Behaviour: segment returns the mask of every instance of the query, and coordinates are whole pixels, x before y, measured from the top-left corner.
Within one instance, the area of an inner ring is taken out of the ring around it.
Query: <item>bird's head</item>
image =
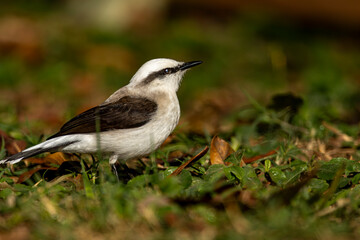
[[[202,63],[201,61],[181,62],[176,61],[171,59],[162,58],[158,58],[149,61],[142,65],[132,78],[130,81],[130,85],[136,87],[144,87],[150,89],[168,91],[177,91],[184,75],[187,70],[192,67],[198,65]]]

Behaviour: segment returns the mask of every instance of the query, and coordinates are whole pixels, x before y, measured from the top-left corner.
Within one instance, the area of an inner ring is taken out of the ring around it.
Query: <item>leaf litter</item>
[[[221,138],[216,134],[209,142],[205,141],[196,148],[190,140],[190,148],[183,147],[179,148],[170,146],[180,144],[176,135],[171,135],[160,148],[169,150],[166,154],[159,150],[159,154],[138,160],[132,160],[123,165],[119,169],[129,190],[142,186],[147,191],[160,191],[161,197],[152,194],[137,203],[138,214],[153,228],[161,228],[161,216],[168,225],[174,226],[178,224],[182,215],[175,210],[160,210],[179,207],[190,210],[201,206],[226,213],[231,228],[241,234],[252,228],[247,214],[259,214],[257,210],[269,208],[280,209],[293,206],[310,208],[310,212],[319,219],[324,216],[335,216],[339,212],[354,210],[350,200],[351,192],[360,182],[360,164],[355,160],[359,140],[344,133],[333,125],[323,122],[322,126],[330,133],[329,137],[321,139],[315,137],[308,139],[297,137],[290,141],[276,138],[277,144],[266,147],[267,137],[260,136],[249,139],[249,145],[230,142],[226,140],[234,141],[234,137]],[[84,193],[86,198],[101,202],[98,187],[113,179],[111,173],[106,174],[102,173],[107,167],[88,156],[78,156],[73,154],[53,153],[44,156],[31,158],[24,161],[25,166],[12,166],[12,171],[3,170],[0,186],[3,191],[0,197],[5,198],[12,193],[25,194],[27,188],[50,189],[60,186],[79,193]],[[3,148],[9,154],[20,151],[26,147],[26,142],[13,139],[4,132],[1,132]],[[53,217],[63,214],[49,197],[44,196],[39,199],[48,214]],[[280,126],[291,130],[291,123]],[[165,215],[159,215],[159,211],[166,211]],[[262,124],[262,132],[266,128]],[[231,146],[237,146],[235,151]]]

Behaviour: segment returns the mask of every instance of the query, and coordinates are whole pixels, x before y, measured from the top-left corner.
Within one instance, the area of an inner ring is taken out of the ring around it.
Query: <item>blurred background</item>
[[[183,113],[179,129],[200,133],[206,132],[210,133],[225,132],[252,120],[253,116],[244,110],[256,104],[279,110],[289,107],[299,113],[302,125],[332,121],[358,127],[360,115],[360,4],[357,0],[309,0],[297,1],[275,0],[218,0],[104,0],[100,1],[52,0],[19,0],[2,2],[0,13],[0,128],[17,136],[24,134],[51,134],[73,115],[99,104],[117,89],[125,85],[140,66],[148,60],[160,57],[172,58],[181,61],[201,60],[205,63],[188,72],[178,93]]]

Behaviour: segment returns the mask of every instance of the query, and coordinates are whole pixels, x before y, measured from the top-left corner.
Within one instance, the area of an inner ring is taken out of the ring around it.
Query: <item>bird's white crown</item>
[[[162,58],[156,58],[158,59],[153,59],[148,61],[142,65],[131,79],[130,82],[131,85],[135,85],[140,84],[151,74],[162,70],[167,68],[171,68],[178,67],[184,63],[172,59]],[[168,85],[172,85],[176,91],[178,87],[182,78],[183,74],[186,71],[178,71],[180,72],[173,75],[169,75],[167,81],[163,81],[163,86]]]

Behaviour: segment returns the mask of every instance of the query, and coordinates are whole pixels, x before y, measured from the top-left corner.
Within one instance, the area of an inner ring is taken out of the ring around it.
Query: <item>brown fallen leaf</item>
[[[64,162],[68,160],[67,159],[64,153],[60,152],[56,152],[56,153],[51,154],[46,157],[46,161],[48,161],[50,163],[54,163],[60,165]]]
[[[235,152],[231,147],[229,143],[222,139],[217,136],[214,136],[211,142],[210,151],[210,159],[211,165],[216,164],[221,164],[225,165],[225,161],[227,157],[228,157],[233,153]]]
[[[178,167],[171,175],[168,176],[176,176],[181,173],[182,170],[190,164],[200,159],[201,158],[208,152],[209,148],[207,145],[202,151],[192,158]]]
[[[75,172],[76,173],[80,173],[81,171],[81,166],[79,161],[64,161],[59,167],[55,167],[44,165],[41,164],[37,165],[28,171],[20,175],[16,181],[16,183],[22,183],[28,179],[34,174],[42,170],[46,170],[47,171],[42,171],[42,176],[43,180],[50,182],[51,182],[55,179],[61,176],[69,175],[69,174],[73,176]],[[73,180],[68,180],[71,181]]]
[[[0,130],[0,147],[3,143],[2,141],[6,142],[5,143],[5,148],[10,156],[19,152],[20,152],[26,148],[26,142],[21,140],[17,140],[11,137],[6,133],[5,132]]]
[[[31,158],[24,160],[27,164],[37,164],[48,165],[52,164],[61,165],[63,162],[68,161],[71,159],[70,154],[66,154],[61,152],[55,152],[57,153],[50,154],[42,158]]]
[[[18,178],[16,183],[22,183],[29,179],[32,175],[41,170],[56,170],[57,168],[42,167],[41,165],[37,165],[37,166],[26,172],[25,172],[18,177],[20,178]]]

